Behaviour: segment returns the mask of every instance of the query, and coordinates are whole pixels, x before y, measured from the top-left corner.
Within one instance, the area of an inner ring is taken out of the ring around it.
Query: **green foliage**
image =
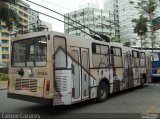
[[[141,16],[140,14],[139,19],[134,19],[131,21],[135,23],[134,32],[135,33],[139,34],[137,35],[140,36],[141,40],[141,47],[142,49],[142,44],[143,36],[145,36],[147,32],[147,18],[142,15]]]
[[[1,74],[0,77],[0,81],[7,81],[9,79],[8,74]]]
[[[0,68],[0,73],[2,73],[7,74],[8,72],[8,68]]]
[[[130,47],[130,42],[126,42],[125,41],[124,46]]]
[[[144,12],[149,14],[150,16],[152,14],[153,16],[154,11],[155,11],[158,5],[157,6],[158,2],[157,4],[155,0],[148,0],[146,4],[143,6],[142,5],[142,10],[143,8]]]
[[[112,37],[111,40],[111,42],[120,42],[120,39],[117,37]]]
[[[36,26],[37,25],[32,25],[32,30],[33,32],[37,32],[38,30]]]
[[[150,18],[149,20],[150,24],[153,18],[154,14],[154,13],[159,3],[158,3],[154,0],[148,0],[147,3],[145,3],[142,7],[142,8],[144,11],[143,12],[148,14]],[[153,37],[154,32],[152,30],[152,26],[150,26],[151,32]],[[152,53],[153,51],[153,43],[154,41],[153,40],[155,39],[152,39]],[[141,40],[141,42],[142,42],[142,41]]]
[[[6,22],[5,23],[9,31],[12,30],[14,25],[17,27],[19,27],[18,20],[18,14],[13,10],[9,8],[7,4],[14,4],[18,1],[16,0],[0,0],[0,21]]]
[[[135,33],[137,33],[139,37],[140,35],[141,37],[145,35],[146,35],[147,31],[147,18],[142,15],[141,16],[140,14],[139,19],[134,19],[131,21],[135,23],[134,32]]]

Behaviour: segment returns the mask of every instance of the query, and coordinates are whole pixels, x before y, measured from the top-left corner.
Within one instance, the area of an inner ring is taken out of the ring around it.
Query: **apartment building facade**
[[[114,22],[114,17],[113,12],[107,10],[99,9],[97,5],[88,4],[88,5],[78,10],[65,14],[66,18],[65,16],[64,21],[67,23],[64,26],[64,32],[71,35],[82,36],[88,38],[90,38],[90,36],[86,35],[86,34],[79,30],[80,29],[90,34],[95,35],[95,34],[88,29],[74,22],[75,20],[76,21],[81,24],[89,28],[98,33],[103,34],[107,36],[111,37],[115,36],[115,31],[113,27],[111,27],[112,22]],[[73,27],[74,25],[76,27]],[[71,18],[72,20],[70,20]],[[73,19],[74,21],[72,21]],[[72,24],[73,26],[71,26]]]
[[[18,3],[19,5],[8,4],[9,8],[10,8],[16,11],[19,16],[19,22],[21,26],[20,30],[21,29],[26,30],[30,27],[29,24],[32,23],[36,22],[38,20],[39,16],[39,14],[35,12],[28,9],[26,9],[30,7],[30,5],[29,5],[23,1],[21,0],[19,0]],[[15,33],[18,29],[14,27],[15,28],[11,31],[8,31],[8,30],[4,22],[1,22],[0,39],[0,68],[4,68],[8,67],[9,61],[9,55],[10,49],[9,47],[10,43],[11,38],[12,40],[12,35],[9,35]]]
[[[120,30],[121,42],[124,44],[129,43],[131,47],[136,47],[140,48],[141,46],[141,41],[139,36],[135,33],[134,34],[134,29],[135,23],[132,22],[133,19],[138,19],[142,12],[141,6],[145,4],[148,0],[118,0],[119,8],[119,14]],[[148,31],[143,41],[142,42],[142,47],[147,48],[152,48],[152,40],[151,31],[150,29],[151,23],[148,22],[147,24],[148,28]],[[160,31],[155,31],[154,36],[154,43],[153,47],[155,48],[159,48],[160,46],[159,41],[160,43]],[[155,18],[159,16],[160,16],[160,10],[158,6],[157,8],[154,17]],[[149,16],[146,14],[143,15],[149,19]]]
[[[120,33],[119,18],[119,7],[118,0],[105,0],[104,3],[104,8],[105,10],[109,10],[113,11],[114,19],[114,23],[112,23],[112,26],[115,27],[115,36],[120,39]]]

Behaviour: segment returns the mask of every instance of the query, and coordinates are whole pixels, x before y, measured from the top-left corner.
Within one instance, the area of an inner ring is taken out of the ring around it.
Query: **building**
[[[28,4],[21,0],[19,0],[18,3],[19,5],[8,4],[9,7],[17,12],[19,16],[19,22],[21,26],[20,30],[21,29],[26,30],[31,27],[28,26],[30,25],[28,24],[33,23],[37,21],[39,17],[39,14],[35,12],[28,9],[27,8],[31,7]],[[8,67],[9,61],[9,42],[10,44],[9,40],[10,40],[12,36],[11,37],[10,33],[7,28],[4,22],[1,22],[0,39],[0,68],[3,68]],[[14,28],[13,31],[11,31],[12,34],[16,32],[19,29]]]
[[[139,36],[135,33],[134,34],[134,29],[135,23],[134,23],[131,21],[135,18],[138,19],[142,12],[141,6],[149,0],[118,0],[119,10],[120,33],[121,42],[124,44],[128,44],[129,43],[131,47],[136,47],[140,48],[141,46],[141,41]],[[150,27],[150,25],[152,24],[148,23],[148,32],[146,36],[145,35],[145,40],[142,41],[142,47],[149,48],[153,47],[152,46],[151,34]],[[160,36],[160,32],[158,31],[154,32],[155,36],[154,48],[159,48]],[[157,8],[154,18],[160,16],[160,11],[158,7]],[[149,18],[150,17],[146,14],[145,13],[145,17]]]
[[[28,9],[29,15],[28,13],[29,19],[28,20],[29,24],[31,24],[36,23],[39,19],[39,13],[36,12],[32,10]],[[33,25],[30,25],[30,29],[32,26]]]
[[[81,31],[78,29],[80,29],[90,34],[95,34],[88,29],[82,26],[74,22],[75,20],[76,21],[81,24],[89,28],[98,33],[106,35],[110,37],[114,37],[115,35],[115,31],[113,27],[111,27],[112,25],[111,21],[112,22],[114,22],[114,17],[111,11],[104,10],[97,8],[98,6],[94,4],[90,4],[84,5],[84,7],[76,11],[75,11],[65,14],[66,18],[65,16],[64,20],[67,24],[64,25],[64,32],[68,34],[79,36],[84,36],[82,37],[90,38],[90,37]],[[74,25],[76,27],[73,27]],[[69,17],[70,19],[68,19]],[[70,20],[71,18],[72,20]],[[72,21],[73,19],[74,21]],[[72,24],[73,26],[71,26]]]
[[[105,10],[109,10],[113,11],[114,19],[114,23],[112,23],[112,26],[116,27],[115,28],[115,36],[120,39],[120,34],[119,19],[119,9],[118,5],[119,7],[118,0],[106,0],[104,3],[104,8]]]
[[[140,14],[139,11],[139,5],[138,7],[139,0],[118,0],[119,4],[119,14],[120,30],[121,41],[123,44],[130,43],[128,44],[133,45],[137,38],[138,37],[136,33],[135,35],[133,28],[134,30],[134,23],[132,21],[133,18],[138,18]]]

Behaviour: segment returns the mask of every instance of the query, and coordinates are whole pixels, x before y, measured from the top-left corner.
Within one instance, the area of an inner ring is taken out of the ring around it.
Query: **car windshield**
[[[39,37],[27,39],[22,40],[14,41],[12,47],[12,66],[15,67],[35,67],[46,66],[47,56],[47,40],[45,36],[40,36],[42,37]]]

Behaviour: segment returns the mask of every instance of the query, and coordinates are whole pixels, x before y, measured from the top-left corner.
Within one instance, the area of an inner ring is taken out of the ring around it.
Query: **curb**
[[[8,81],[0,81],[0,90],[6,90],[8,87]]]
[[[0,90],[4,90],[8,89],[8,86],[6,85],[0,85]]]

